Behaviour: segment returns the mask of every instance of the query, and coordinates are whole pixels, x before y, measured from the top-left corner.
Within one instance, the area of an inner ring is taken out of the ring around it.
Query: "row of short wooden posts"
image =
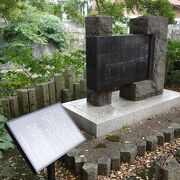
[[[86,78],[84,75],[78,82],[74,82],[74,75],[72,71],[73,70],[66,70],[63,77],[59,74],[55,74],[54,77],[51,81],[44,83],[38,84],[34,87],[19,89],[17,91],[17,96],[12,97],[8,98],[0,99],[0,113],[9,119],[18,117],[34,111],[48,106],[54,104],[58,102],[66,102],[83,98],[87,97],[86,96]]]

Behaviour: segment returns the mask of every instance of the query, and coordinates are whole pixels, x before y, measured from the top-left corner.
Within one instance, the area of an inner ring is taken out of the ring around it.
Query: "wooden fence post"
[[[74,83],[73,86],[73,94],[74,98],[72,99],[76,100],[80,98],[80,83]]]
[[[38,110],[39,109],[43,108],[43,96],[41,84],[37,84],[36,87],[36,93],[37,105]]]
[[[42,84],[38,84],[38,86],[36,88],[36,93],[37,99],[38,109],[40,109],[44,107],[46,107],[50,105],[49,89],[48,83],[40,83]]]
[[[52,81],[48,83],[49,87],[49,92],[50,104],[55,104],[56,102],[55,88],[55,83],[53,79]]]
[[[69,89],[70,95],[70,100],[74,99],[73,98],[73,71],[70,69],[66,69],[64,74],[65,78],[65,88],[68,89]]]
[[[36,110],[37,110],[37,102],[36,93],[36,89],[34,88],[29,88],[28,91],[29,104],[29,108],[30,112],[32,112]]]
[[[27,89],[18,89],[17,92],[19,107],[20,115],[23,115],[29,113],[29,103]]]
[[[70,93],[69,89],[63,89],[62,92],[62,97],[63,103],[71,101],[70,100]]]
[[[6,118],[10,119],[11,118],[11,114],[9,100],[8,98],[3,98],[2,100],[2,104],[3,114]]]
[[[3,111],[2,104],[2,100],[0,98],[0,114],[3,115]]]
[[[43,94],[43,98],[44,102],[43,100],[44,103],[44,107],[46,107],[50,105],[50,101],[49,92],[49,88],[48,83],[43,83],[42,86]]]
[[[86,79],[87,79],[87,76],[86,67],[83,72],[83,78]]]
[[[12,119],[13,118],[16,118],[20,116],[19,108],[18,97],[16,96],[12,97],[9,99],[10,106],[11,114]]]
[[[61,102],[62,101],[62,97],[61,93],[63,86],[63,82],[62,78],[60,74],[55,74],[54,77],[55,87],[56,101],[57,102]]]
[[[87,90],[87,86],[86,79],[81,79],[80,82],[80,96],[81,98],[85,98],[86,96]]]

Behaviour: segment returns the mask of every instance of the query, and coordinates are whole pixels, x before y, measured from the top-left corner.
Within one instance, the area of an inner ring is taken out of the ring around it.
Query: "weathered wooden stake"
[[[6,118],[10,119],[11,117],[11,113],[10,108],[9,99],[5,98],[6,99],[2,99],[2,102],[3,114]]]
[[[55,88],[55,84],[53,79],[52,81],[48,83],[49,87],[49,92],[50,100],[50,104],[55,104],[56,102]]]
[[[28,96],[27,89],[18,89],[17,92],[19,107],[20,115],[23,115],[29,113],[29,101]]]
[[[56,98],[56,102],[61,102],[62,101],[62,97],[61,93],[63,86],[63,82],[62,78],[60,74],[55,74],[54,76],[55,88]]]
[[[80,98],[80,83],[74,83],[73,86],[73,90],[74,100],[76,100]]]
[[[36,94],[37,104],[37,108],[40,109],[44,107],[43,100],[43,96],[41,84],[37,84],[36,87]]]
[[[32,112],[36,110],[37,110],[37,102],[36,93],[36,89],[34,88],[29,88],[28,91],[29,104],[30,112]]]
[[[86,79],[87,79],[87,76],[86,67],[83,72],[83,78]]]
[[[71,69],[67,69],[66,71],[65,69],[65,76],[64,74],[65,78],[65,88],[68,89],[69,89],[70,95],[70,100],[73,100],[73,71]]]
[[[3,114],[2,101],[0,98],[0,114],[2,115]]]
[[[87,91],[87,83],[86,79],[81,79],[80,82],[80,98],[84,98],[88,95],[86,95]]]
[[[41,84],[43,96],[43,106],[46,107],[50,105],[50,101],[49,92],[49,88],[48,83],[43,83]]]
[[[37,95],[38,109],[49,106],[50,104],[49,89],[48,83],[40,83],[42,84],[38,84],[36,92],[38,93],[36,93]]]
[[[63,103],[66,102],[70,101],[70,93],[69,89],[63,89],[62,92],[62,97]]]
[[[18,97],[16,96],[12,97],[9,99],[10,106],[11,114],[12,119],[13,118],[16,118],[20,116],[19,108]]]

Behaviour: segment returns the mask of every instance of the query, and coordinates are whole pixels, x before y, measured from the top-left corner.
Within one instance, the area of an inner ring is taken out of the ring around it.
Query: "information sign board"
[[[85,141],[85,138],[80,131],[73,121],[63,108],[60,103],[53,105],[24,116],[18,118],[7,122],[5,126],[12,137],[22,152],[26,160],[29,164],[34,172],[38,172],[40,171],[58,159],[72,149],[84,141]]]

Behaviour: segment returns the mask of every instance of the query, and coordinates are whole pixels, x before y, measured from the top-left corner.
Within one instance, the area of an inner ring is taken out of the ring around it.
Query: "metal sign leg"
[[[50,164],[47,168],[48,178],[48,180],[55,180],[55,164],[54,163]]]

